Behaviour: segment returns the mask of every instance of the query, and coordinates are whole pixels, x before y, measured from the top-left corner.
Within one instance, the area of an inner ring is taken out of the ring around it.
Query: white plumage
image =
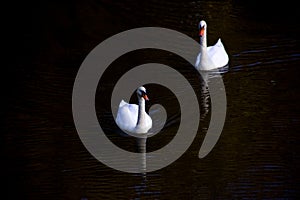
[[[195,67],[199,70],[203,70],[205,71],[223,67],[227,65],[229,61],[229,59],[228,55],[220,38],[218,40],[216,44],[212,46],[207,47],[207,34],[206,36],[207,30],[207,26],[206,22],[202,20],[199,24],[200,47],[200,51],[198,55],[195,63]]]
[[[139,101],[139,105],[134,104],[130,104],[126,102],[123,100],[120,102],[117,115],[116,120],[117,125],[123,130],[133,133],[147,133],[152,126],[152,120],[150,116],[146,113],[145,108],[145,100],[149,100],[146,93],[146,89],[144,87],[140,87],[137,89],[137,93]]]

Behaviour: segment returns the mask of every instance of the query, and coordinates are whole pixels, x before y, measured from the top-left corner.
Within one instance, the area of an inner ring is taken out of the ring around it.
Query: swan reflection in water
[[[220,77],[227,72],[228,72],[228,65],[227,65],[224,67],[213,70],[207,71],[201,71],[201,78],[200,84],[201,88],[200,103],[200,108],[201,112],[200,119],[202,120],[206,117],[210,110],[210,97],[209,86],[215,79],[219,80]]]

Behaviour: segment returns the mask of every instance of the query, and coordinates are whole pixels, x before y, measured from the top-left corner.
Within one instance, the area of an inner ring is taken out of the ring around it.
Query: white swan
[[[132,133],[147,133],[148,131],[152,126],[152,120],[150,116],[146,113],[145,108],[145,100],[149,100],[147,96],[145,87],[142,86],[137,89],[137,94],[139,102],[139,105],[134,104],[130,104],[126,102],[123,100],[120,102],[117,114],[116,121],[117,125],[123,130],[125,130]]]
[[[200,52],[197,57],[197,59],[195,65],[196,69],[201,70],[205,70],[205,71],[214,69],[226,66],[228,64],[229,58],[227,53],[222,43],[220,37],[218,40],[216,44],[212,46],[207,47],[207,40],[206,36],[207,25],[206,23],[203,19],[199,24],[200,47]]]

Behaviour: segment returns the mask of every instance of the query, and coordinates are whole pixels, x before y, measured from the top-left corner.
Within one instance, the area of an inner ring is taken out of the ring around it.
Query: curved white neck
[[[138,115],[137,123],[136,126],[140,126],[144,124],[145,124],[146,119],[145,104],[145,99],[142,97],[140,97],[139,100]]]
[[[205,49],[206,51],[207,45],[206,30],[205,28],[203,36],[200,36],[200,44],[201,50],[204,49]]]
[[[207,43],[206,30],[205,28],[204,33],[202,37],[200,37],[200,53],[201,53],[199,62],[200,62],[198,66],[197,65],[197,69],[207,70],[210,68],[208,67],[214,66],[214,64],[211,60],[208,55],[207,48]]]

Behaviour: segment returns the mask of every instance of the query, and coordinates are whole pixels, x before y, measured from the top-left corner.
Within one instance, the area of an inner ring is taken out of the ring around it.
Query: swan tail
[[[223,42],[222,44],[221,38],[219,38],[216,44],[215,45],[215,46],[222,47],[223,47]]]
[[[127,104],[124,100],[121,100],[120,105],[119,103],[119,107],[122,107]]]

